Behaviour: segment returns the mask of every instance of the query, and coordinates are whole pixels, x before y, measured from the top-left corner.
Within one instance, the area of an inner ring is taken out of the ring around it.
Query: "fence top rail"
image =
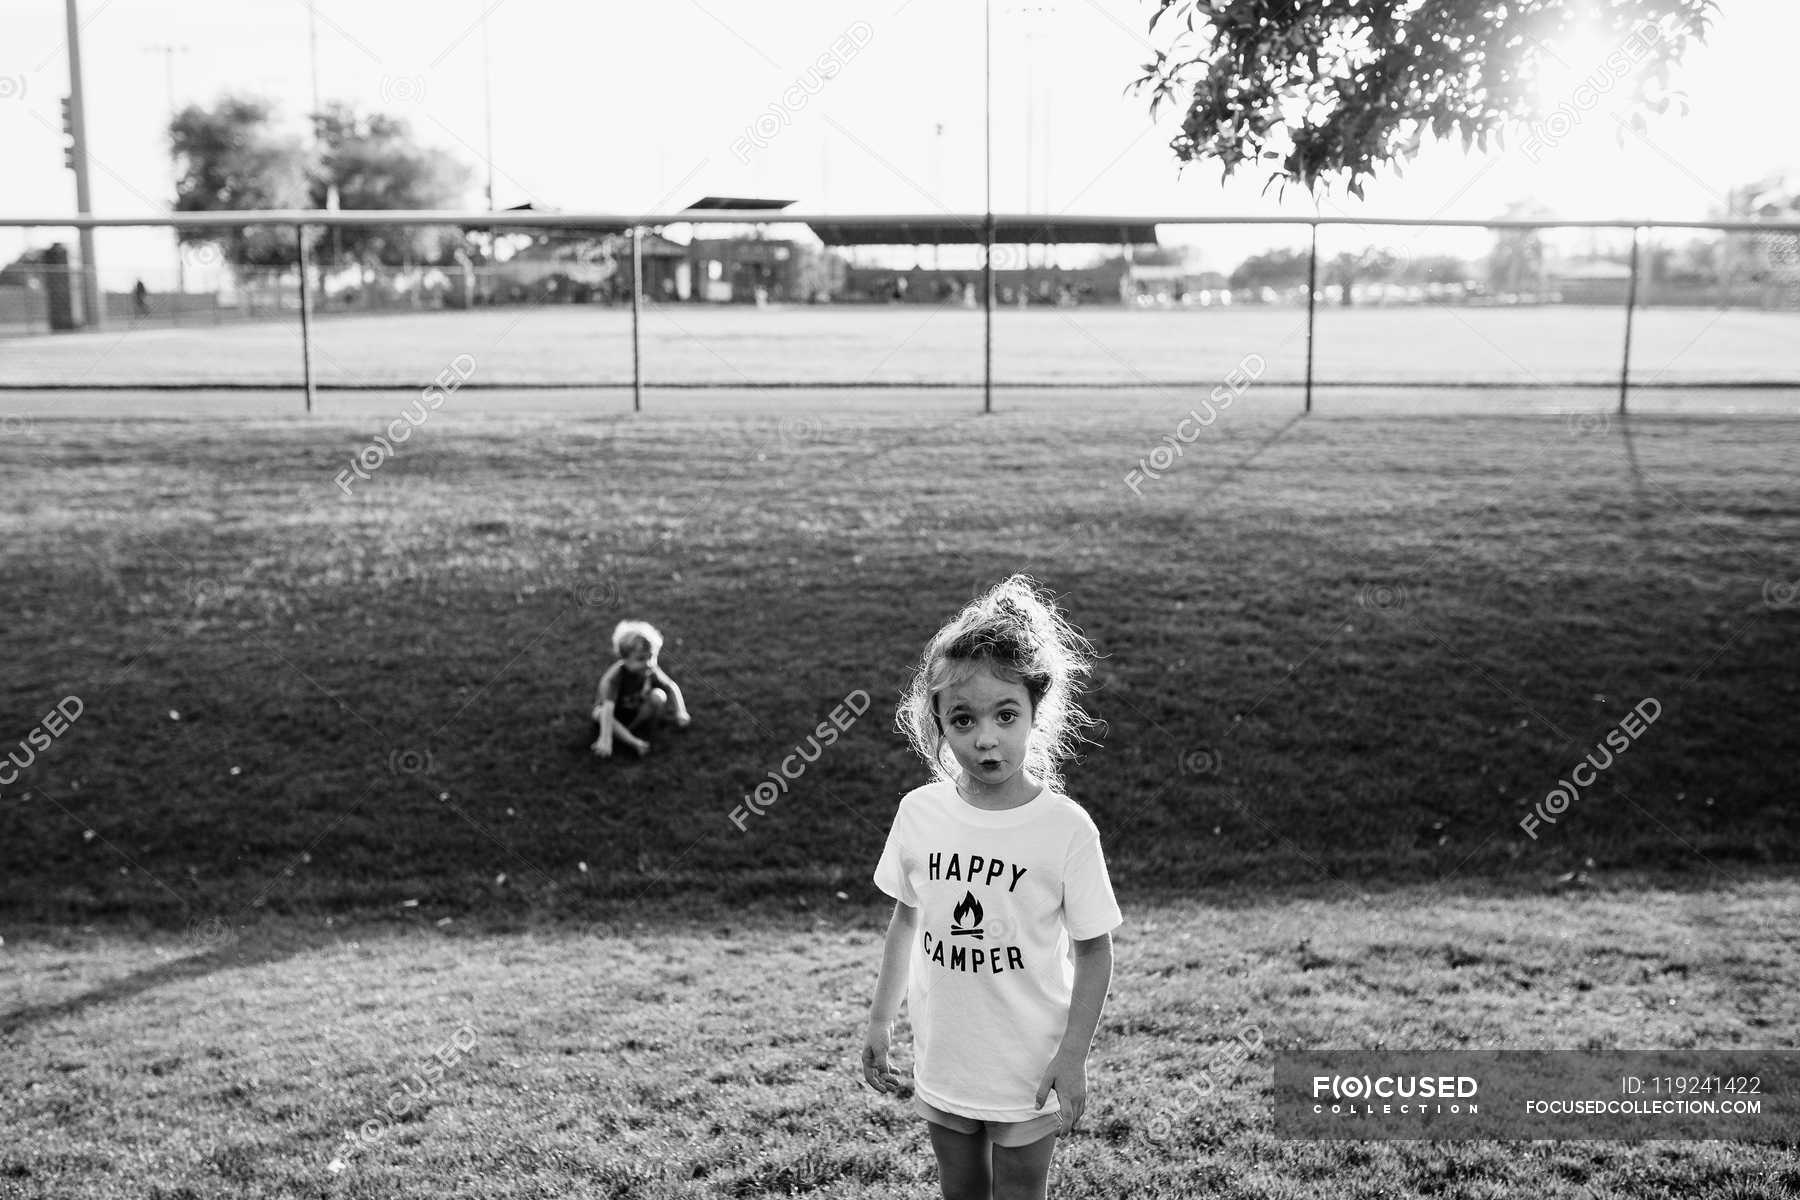
[[[249,225],[307,226],[324,228],[390,225],[468,226],[476,228],[583,229],[610,232],[633,228],[650,229],[678,225],[795,225],[826,224],[847,227],[966,222],[974,229],[982,229],[990,219],[989,214],[835,214],[710,211],[650,214],[447,211],[443,210],[244,210],[114,217],[60,215],[0,216],[0,228],[179,228],[197,230],[238,228]],[[1094,229],[1097,242],[1115,242],[1120,231],[1150,225],[1256,225],[1503,229],[1605,228],[1610,229],[1679,229],[1753,233],[1800,233],[1800,221],[1699,221],[1648,219],[1518,219],[1456,220],[1406,217],[1205,215],[1078,216],[1037,214],[992,214],[995,223],[1045,223]]]

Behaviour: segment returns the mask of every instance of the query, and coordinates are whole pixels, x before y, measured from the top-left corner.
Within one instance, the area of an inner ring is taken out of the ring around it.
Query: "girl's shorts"
[[[913,1105],[916,1112],[930,1122],[964,1134],[986,1133],[993,1145],[1008,1148],[1029,1146],[1058,1133],[1060,1128],[1060,1112],[1052,1112],[1020,1122],[988,1121],[946,1112],[925,1102],[914,1094]]]

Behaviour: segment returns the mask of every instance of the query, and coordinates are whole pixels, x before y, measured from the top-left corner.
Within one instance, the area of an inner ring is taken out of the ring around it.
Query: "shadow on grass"
[[[279,926],[248,939],[235,939],[218,947],[157,964],[105,982],[73,996],[47,1003],[29,1004],[0,1014],[0,1038],[10,1037],[30,1027],[65,1017],[80,1015],[93,1008],[135,998],[143,993],[174,983],[206,977],[224,969],[261,966],[281,961],[324,943]]]
[[[1298,412],[1268,436],[1262,439],[1249,453],[1226,468],[1215,482],[1198,499],[1202,501],[1209,500],[1228,487],[1249,468],[1251,464],[1289,434],[1299,424],[1306,419],[1305,414]]]

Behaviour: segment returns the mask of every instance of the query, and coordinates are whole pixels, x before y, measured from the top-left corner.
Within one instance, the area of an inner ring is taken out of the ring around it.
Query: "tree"
[[[269,101],[253,97],[225,96],[210,109],[190,104],[170,124],[170,148],[177,168],[176,212],[207,212],[264,209],[295,209],[307,207],[308,157],[298,138],[278,135],[267,126],[273,109]],[[298,260],[292,230],[272,227],[247,227],[228,230],[184,229],[177,234],[183,243],[218,243],[226,260],[236,266],[287,266]]]
[[[471,169],[443,150],[415,145],[408,122],[379,113],[361,117],[349,105],[332,104],[314,118],[321,150],[310,184],[312,207],[326,208],[333,188],[340,208],[355,210],[423,210],[454,207],[471,180]],[[450,228],[393,226],[344,227],[319,248],[322,255],[339,261],[396,266],[411,263],[448,264],[461,240],[460,232]]]
[[[1326,283],[1339,287],[1341,305],[1347,307],[1353,304],[1353,288],[1359,280],[1383,280],[1392,278],[1402,264],[1402,257],[1384,247],[1370,247],[1358,252],[1342,252],[1325,264]]]
[[[275,107],[260,97],[225,96],[212,107],[188,106],[170,124],[170,143],[177,169],[177,211],[193,212],[325,208],[334,190],[341,209],[434,209],[455,204],[472,172],[446,152],[413,144],[408,123],[379,114],[361,118],[349,106],[333,105],[313,118],[320,148],[315,157],[296,136],[279,134],[271,127]],[[330,239],[320,239],[312,254],[323,261],[394,264],[449,264],[461,239],[459,231],[448,229],[383,226],[346,228]],[[233,266],[286,267],[298,260],[291,228],[250,227],[225,231],[190,229],[179,233],[183,242],[216,242]]]
[[[1493,230],[1495,241],[1488,260],[1489,285],[1494,292],[1506,294],[1542,294],[1546,262],[1541,230],[1533,228],[1503,228]],[[1508,205],[1501,218],[1508,220],[1531,220],[1547,218],[1551,213],[1543,206],[1531,201],[1516,201]]]
[[[1394,277],[1397,282],[1413,285],[1452,284],[1462,284],[1471,278],[1470,264],[1457,255],[1445,254],[1415,256],[1404,263]]]
[[[1345,175],[1347,192],[1361,199],[1363,181],[1383,165],[1399,166],[1417,153],[1427,135],[1440,140],[1459,135],[1465,148],[1500,138],[1506,125],[1535,115],[1538,76],[1551,46],[1583,22],[1617,48],[1606,60],[1604,91],[1627,86],[1637,121],[1668,106],[1667,73],[1693,41],[1703,39],[1717,0],[1430,0],[1424,3],[1377,0],[1158,0],[1150,34],[1166,39],[1133,87],[1149,91],[1152,116],[1165,104],[1186,106],[1181,131],[1170,144],[1179,162],[1218,161],[1227,177],[1240,166],[1261,161],[1273,168],[1270,181],[1297,182],[1310,190]]]
[[[45,249],[27,249],[15,259],[0,270],[0,287],[25,287],[34,286],[45,269]]]
[[[1304,286],[1309,281],[1309,251],[1294,249],[1275,249],[1246,258],[1231,274],[1229,281],[1233,289],[1270,287],[1277,288]]]

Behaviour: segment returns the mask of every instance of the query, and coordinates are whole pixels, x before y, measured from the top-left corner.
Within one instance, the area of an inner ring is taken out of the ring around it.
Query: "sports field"
[[[956,306],[781,308],[682,305],[646,307],[641,328],[643,374],[651,385],[896,387],[982,382],[983,314]],[[1603,403],[1619,379],[1624,333],[1622,310],[1571,306],[1355,308],[1319,310],[1314,350],[1317,380],[1347,384],[1461,382],[1500,387],[1589,384]],[[1198,310],[1045,309],[1000,311],[995,318],[995,377],[1002,385],[1148,389],[1164,383],[1211,389],[1237,368],[1252,370],[1267,384],[1299,383],[1306,370],[1306,314],[1302,308],[1254,307]],[[624,385],[633,380],[630,310],[565,306],[377,316],[328,317],[314,323],[314,374],[321,386],[421,388],[459,354],[471,357],[477,385]],[[299,384],[302,374],[298,321],[219,326],[120,328],[99,332],[0,340],[0,386]],[[1800,312],[1648,308],[1637,313],[1632,356],[1633,380],[1648,387],[1800,382]],[[1768,397],[1741,391],[1710,396],[1707,403],[1768,405]],[[1684,397],[1645,391],[1648,407],[1682,402]],[[1437,403],[1468,399],[1446,391]]]
[[[257,396],[0,394],[0,561],[10,605],[0,636],[0,747],[11,748],[68,696],[80,712],[0,800],[0,1196],[931,1196],[935,1189],[918,1123],[854,1089],[851,1071],[886,914],[868,876],[897,797],[920,776],[891,725],[896,694],[924,638],[975,589],[1019,569],[1043,579],[1105,655],[1088,706],[1107,726],[1069,781],[1100,827],[1126,912],[1113,997],[1094,1053],[1089,1127],[1058,1152],[1055,1195],[1785,1197],[1800,1187],[1791,1147],[1728,1143],[1294,1143],[1268,1132],[1269,1069],[1255,1058],[1204,1097],[1183,1088],[1250,1024],[1275,1047],[1796,1047],[1794,704],[1800,671],[1800,424],[1787,412],[1488,414],[1298,411],[1292,392],[1258,386],[1159,459],[1195,394],[1148,389],[973,412],[965,394],[662,395],[646,414],[560,405],[507,411],[492,395],[456,395],[362,477],[340,481],[409,397],[333,397],[315,418]],[[696,720],[640,761],[595,762],[586,714],[610,625],[628,613],[658,620]],[[860,690],[870,709],[767,813],[732,820],[747,795],[837,703]],[[1598,781],[1529,832],[1519,824],[1646,699],[1658,715]],[[389,1102],[433,1053],[465,1043],[425,1096],[396,1115]],[[385,370],[416,388],[466,347],[435,343]],[[227,330],[202,371],[250,367]],[[750,334],[723,359],[787,366]],[[828,354],[806,369],[855,374]]]

